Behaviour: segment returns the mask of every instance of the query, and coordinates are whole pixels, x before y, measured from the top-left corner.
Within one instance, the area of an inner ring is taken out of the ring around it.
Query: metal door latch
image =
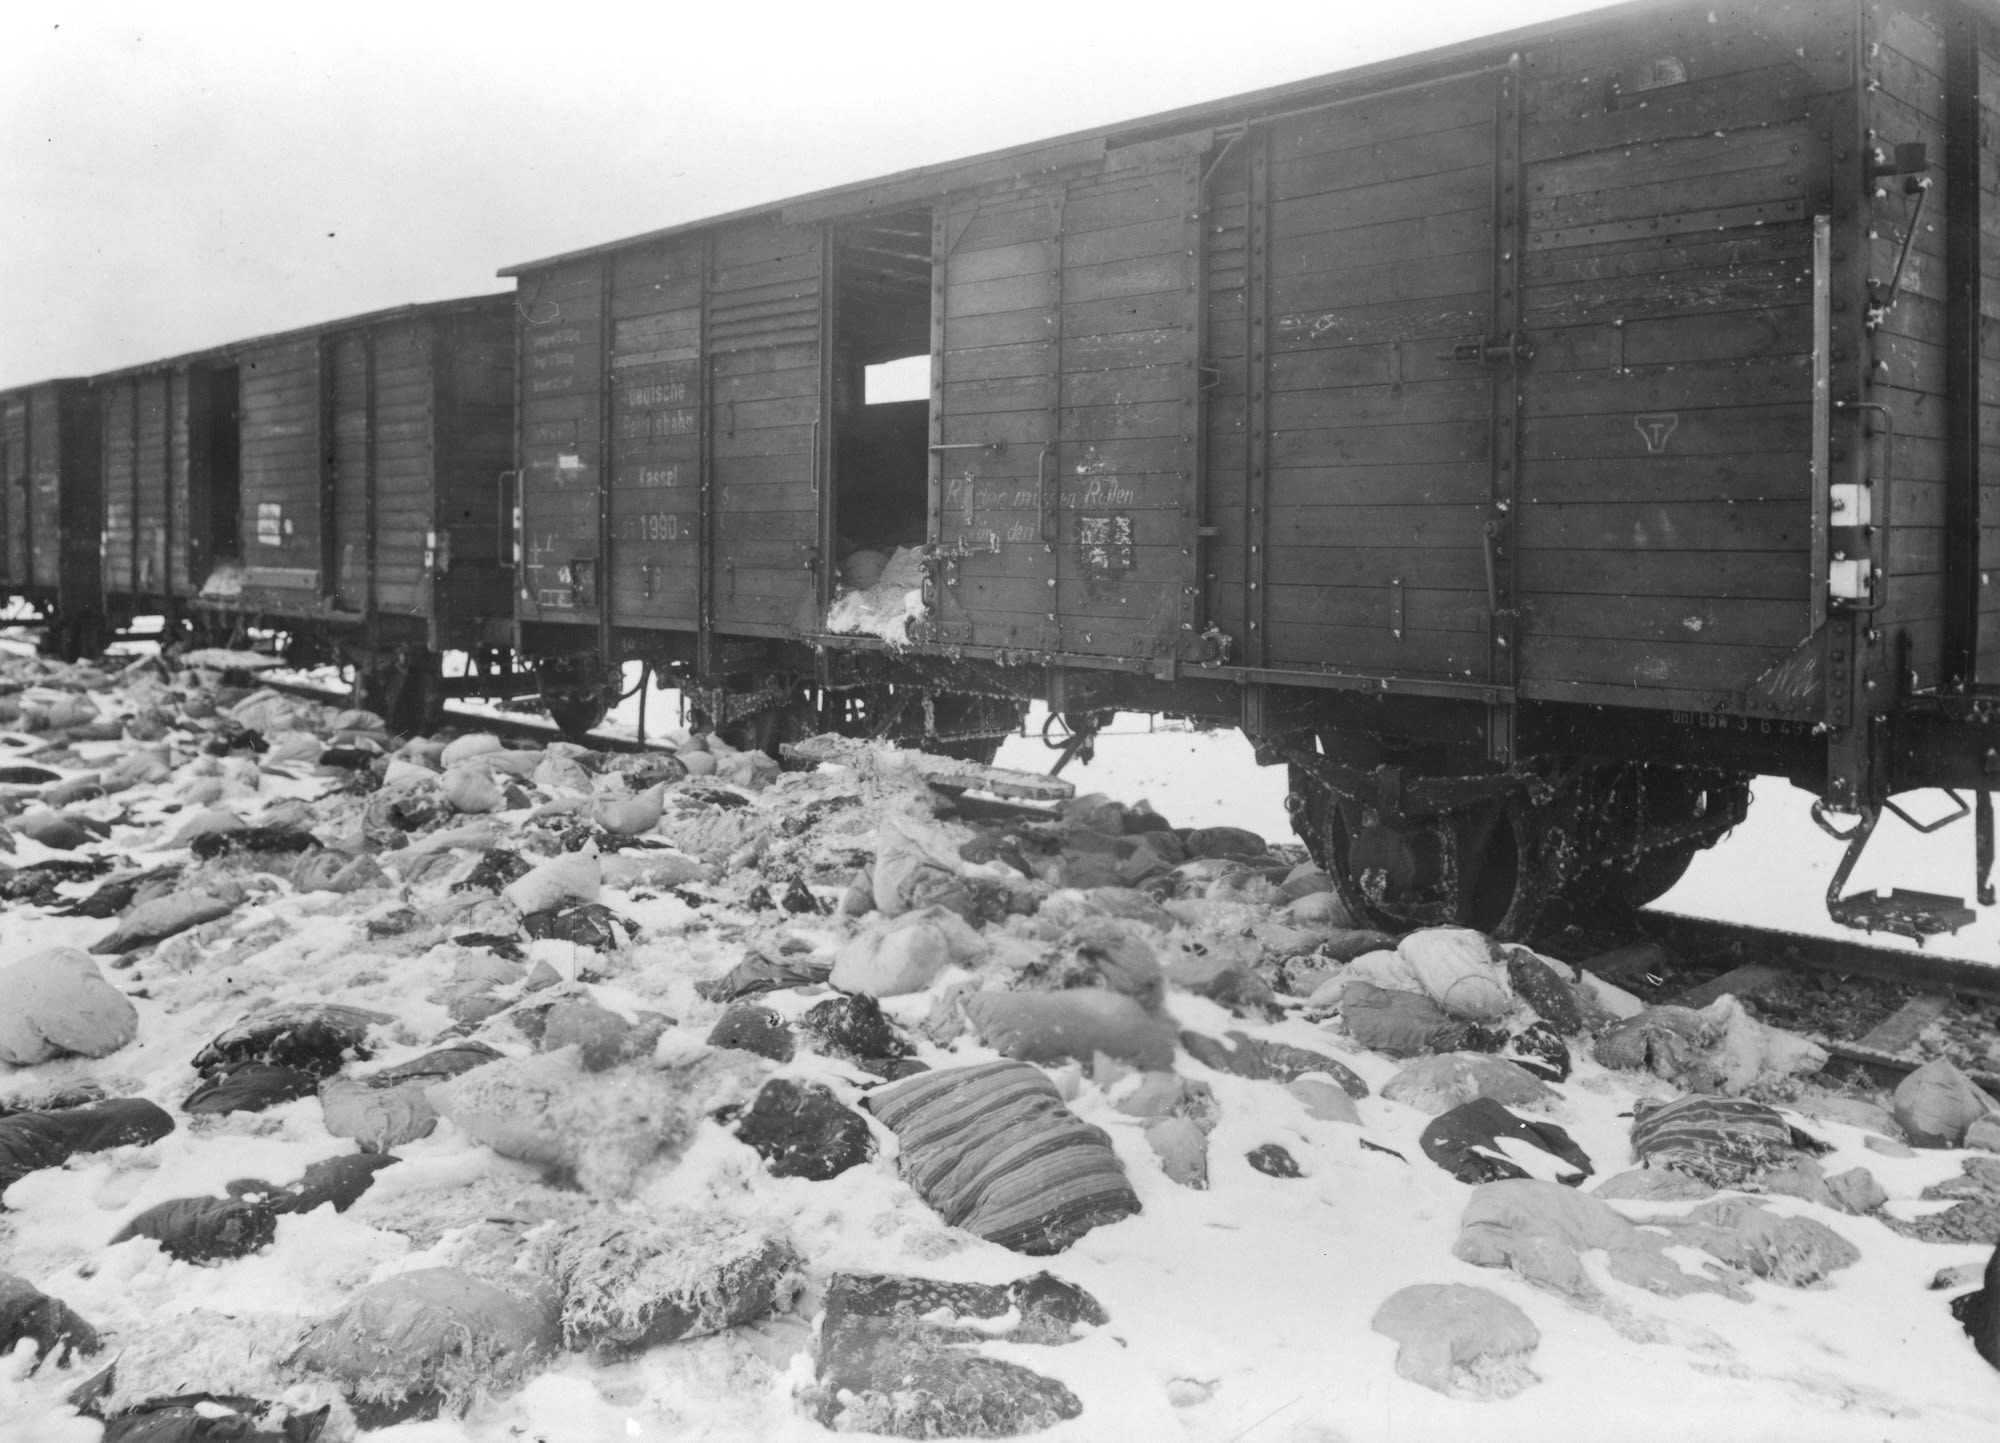
[[[1510,332],[1505,338],[1490,338],[1458,344],[1449,355],[1440,358],[1468,364],[1493,365],[1510,362],[1523,362],[1532,358],[1533,348],[1527,337],[1521,332]]]

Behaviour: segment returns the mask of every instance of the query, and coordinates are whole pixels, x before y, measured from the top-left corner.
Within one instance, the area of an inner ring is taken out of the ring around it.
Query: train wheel
[[[717,730],[717,734],[727,744],[741,750],[761,751],[777,760],[782,760],[781,747],[816,734],[816,712],[804,702],[795,702],[791,705],[767,709],[741,718]]]
[[[1594,870],[1564,890],[1561,899],[1570,919],[1579,923],[1616,926],[1634,912],[1669,892],[1681,879],[1705,844],[1689,843],[1681,846],[1660,848],[1644,853],[1630,868],[1616,863]]]
[[[1539,920],[1548,892],[1539,862],[1535,813],[1525,799],[1511,798],[1445,816],[1426,824],[1393,829],[1376,826],[1357,836],[1337,799],[1318,779],[1293,766],[1289,806],[1296,826],[1317,863],[1329,874],[1344,905],[1359,924],[1396,932],[1437,925],[1462,925],[1505,940],[1528,937]]]
[[[545,696],[544,701],[549,715],[565,736],[574,741],[583,742],[588,734],[603,722],[608,713],[608,704],[602,695],[588,697]]]
[[[361,705],[382,717],[392,732],[407,735],[426,734],[436,729],[442,719],[444,696],[442,677],[431,668],[420,663],[409,667],[397,667],[365,674],[361,689]]]

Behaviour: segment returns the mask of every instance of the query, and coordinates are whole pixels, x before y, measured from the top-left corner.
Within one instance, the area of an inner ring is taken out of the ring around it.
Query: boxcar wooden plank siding
[[[585,621],[595,617],[600,578],[598,489],[605,460],[602,416],[602,352],[610,333],[603,307],[603,262],[580,262],[536,274],[523,285],[519,299],[520,490],[521,528],[516,584],[523,618]]]
[[[122,591],[130,588],[135,550],[133,501],[138,481],[138,441],[135,432],[134,406],[139,389],[136,378],[131,378],[99,395],[99,423],[101,432],[105,497],[101,541],[104,570],[110,585]]]
[[[817,425],[821,418],[821,288],[826,282],[821,229],[753,221],[725,228],[714,236],[705,348],[717,356],[716,375],[755,373],[771,378],[754,396],[712,397],[709,414],[711,463],[715,502],[711,580],[716,622],[794,624],[812,606],[819,579],[811,567],[819,528]],[[643,612],[646,573],[635,569],[616,599]],[[761,485],[772,492],[757,509],[737,510],[745,484]],[[670,603],[692,621],[699,610],[692,589]],[[653,565],[658,541],[648,538],[640,567]],[[760,578],[754,587],[745,585],[746,572]]]
[[[239,525],[246,568],[246,590],[317,597],[321,572],[320,378],[317,338],[283,342],[248,354],[241,368],[241,509]]]
[[[169,450],[171,431],[169,413],[170,373],[162,371],[138,379],[138,429],[134,471],[131,487],[135,563],[129,584],[136,593],[157,596],[163,592],[167,573],[167,547],[166,526],[172,460]],[[107,589],[116,589],[120,581],[108,572],[105,578]]]
[[[1658,694],[1742,689],[1790,651],[1808,630],[1806,567],[1775,563],[1806,551],[1810,522],[1812,287],[1807,201],[1823,183],[1800,72],[1754,44],[1719,44],[1710,34],[1680,32],[1660,39],[1684,83],[1630,108],[1620,106],[1618,66],[1595,42],[1539,50],[1530,58],[1523,170],[1526,229],[1522,308],[1538,352],[1522,379],[1518,535],[1524,689],[1549,698],[1605,684]],[[1786,79],[1748,98],[1731,77],[1777,60]]]
[[[2000,681],[2000,586],[1991,579],[2000,574],[2000,500],[1993,487],[1982,485],[1979,512],[1981,524],[1977,556],[1981,574],[1976,625],[1976,680],[1987,685]],[[1981,310],[1983,316],[2000,315],[2000,147],[1984,138],[1979,159]],[[2000,328],[1991,319],[1980,322],[1981,448],[1978,463],[1981,479],[2000,478],[2000,447],[1986,439],[2000,421]],[[2000,34],[1990,20],[1980,25],[1978,72],[1978,117],[1984,137],[2000,136]]]
[[[34,388],[29,395],[31,448],[29,455],[31,500],[29,574],[32,584],[53,589],[61,584],[61,564],[64,560],[62,503],[64,471],[67,460],[62,442],[61,387],[52,385]]]

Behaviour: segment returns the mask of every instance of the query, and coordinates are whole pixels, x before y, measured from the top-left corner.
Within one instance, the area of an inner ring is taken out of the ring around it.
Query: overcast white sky
[[[139,363],[202,346],[389,306],[501,289],[497,267],[815,189],[1278,84],[1599,6],[1600,0],[1152,0],[968,0],[792,3],[548,0],[534,6],[434,2],[52,4],[14,0],[0,6],[0,386]]]

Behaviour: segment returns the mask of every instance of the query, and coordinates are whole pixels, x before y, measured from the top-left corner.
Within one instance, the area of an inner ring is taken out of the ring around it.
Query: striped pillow
[[[1074,1117],[1047,1076],[1027,1063],[1000,1061],[966,1068],[920,1074],[879,1091],[866,1100],[870,1110],[898,1135],[900,1174],[946,1222],[1016,1251],[1036,1256],[1060,1252],[1091,1229],[1141,1210],[1105,1132]]]
[[[1645,1166],[1670,1168],[1718,1187],[1739,1187],[1753,1184],[1767,1168],[1786,1166],[1798,1152],[1819,1149],[1815,1140],[1793,1128],[1777,1110],[1744,1098],[1692,1094],[1663,1104],[1642,1100],[1635,1107],[1631,1144]]]

